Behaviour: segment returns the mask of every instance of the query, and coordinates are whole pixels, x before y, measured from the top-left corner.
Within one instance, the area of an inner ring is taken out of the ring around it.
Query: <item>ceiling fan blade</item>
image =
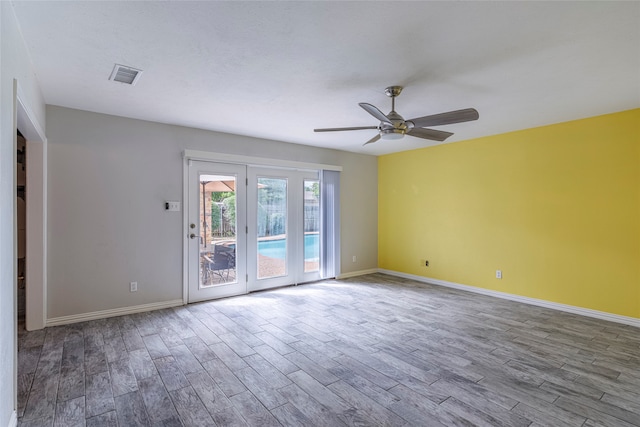
[[[441,142],[450,137],[453,133],[433,129],[419,128],[414,128],[407,132],[408,135],[425,139],[438,141]]]
[[[389,118],[385,115],[376,107],[370,104],[366,103],[359,103],[360,108],[361,107],[370,114],[382,122],[389,123],[387,124],[392,124],[392,123]]]
[[[314,132],[323,132],[342,131],[360,130],[373,129],[378,129],[378,127],[376,126],[364,126],[362,127],[353,127],[333,128],[326,128],[314,129]]]
[[[381,138],[380,135],[381,134],[378,134],[376,135],[368,141],[363,144],[363,146],[366,146],[368,144],[373,143],[377,141]]]
[[[471,108],[464,109],[416,118],[408,120],[406,122],[412,122],[415,127],[437,126],[457,123],[476,120],[480,117],[476,109]]]

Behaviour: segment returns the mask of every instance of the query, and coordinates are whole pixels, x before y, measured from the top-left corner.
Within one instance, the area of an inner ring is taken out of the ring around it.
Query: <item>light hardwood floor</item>
[[[632,327],[378,274],[339,281],[334,280],[163,310],[19,333],[19,426],[161,426],[300,425],[304,426],[379,425],[443,426],[460,425],[505,426],[640,426],[640,329]]]

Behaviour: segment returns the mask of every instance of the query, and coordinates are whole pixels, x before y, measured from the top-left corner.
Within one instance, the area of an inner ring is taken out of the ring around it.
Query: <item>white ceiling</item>
[[[370,102],[386,113],[391,109],[383,88],[390,85],[406,86],[395,107],[406,119],[474,106],[481,113],[478,121],[438,127],[455,133],[447,143],[640,107],[640,2],[213,2],[17,1],[14,5],[46,102],[55,105],[153,121],[377,155],[433,145],[428,141],[411,137],[361,146],[376,133],[372,130],[315,134],[313,128],[378,125],[377,121],[358,106],[358,102]],[[145,70],[136,86],[129,86],[107,80],[115,63]]]

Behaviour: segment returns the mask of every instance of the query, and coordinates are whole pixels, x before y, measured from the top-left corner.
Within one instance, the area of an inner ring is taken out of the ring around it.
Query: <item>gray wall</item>
[[[0,191],[0,426],[9,425],[16,403],[16,290],[15,267],[16,260],[15,229],[15,193],[16,189],[15,172],[15,120],[16,112],[14,100],[14,79],[19,83],[22,99],[39,125],[44,126],[45,115],[44,104],[31,64],[27,50],[19,30],[12,6],[9,2],[0,2]]]
[[[183,150],[187,149],[342,166],[341,183],[341,273],[377,268],[377,157],[148,122],[52,106],[47,106],[48,168],[48,318],[72,315],[178,299],[182,298],[182,213],[164,212],[163,200],[183,200]],[[139,292],[129,293],[129,281],[138,281]],[[352,263],[352,255],[357,256],[358,263]]]

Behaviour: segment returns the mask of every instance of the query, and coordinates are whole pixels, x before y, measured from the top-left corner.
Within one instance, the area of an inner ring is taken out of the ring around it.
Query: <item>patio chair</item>
[[[219,251],[215,251],[212,258],[208,256],[204,256],[206,267],[207,280],[213,279],[214,275],[219,277],[221,282],[225,282],[229,280],[230,271],[235,268],[235,257],[233,253]]]

